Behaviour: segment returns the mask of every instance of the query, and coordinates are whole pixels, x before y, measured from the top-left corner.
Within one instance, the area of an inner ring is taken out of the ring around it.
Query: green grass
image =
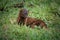
[[[28,9],[29,11],[29,15],[27,16],[31,17],[43,20],[47,25],[48,27],[48,29],[43,29],[36,27],[33,29],[28,27],[30,26],[27,27],[26,25],[18,25],[16,21],[16,20],[18,16],[19,10],[21,9],[15,8],[7,8],[8,11],[0,11],[0,40],[60,40],[60,17],[54,15],[54,13],[49,12],[54,10],[52,10],[51,11],[51,7],[54,9],[55,8],[57,8],[58,9],[57,5],[56,7],[57,3],[56,5],[50,6],[46,3],[48,1],[45,0],[45,2],[41,1],[43,2],[39,5],[40,2],[38,2],[36,3],[37,0],[34,2],[32,0],[30,1],[33,2],[34,6],[33,8],[32,6],[32,8],[28,6],[29,2],[27,1],[26,0],[26,4],[24,8]],[[52,4],[54,4],[53,1]],[[58,12],[59,11],[60,11],[59,9]],[[49,2],[50,4],[50,1]],[[55,10],[56,10],[57,9],[55,9]]]

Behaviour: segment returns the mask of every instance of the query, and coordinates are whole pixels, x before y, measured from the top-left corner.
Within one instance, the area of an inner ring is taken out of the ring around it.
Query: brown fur
[[[47,24],[46,26],[45,22],[42,21],[42,20],[34,18],[28,17],[24,18],[22,17],[20,18],[18,23],[22,24],[22,22],[24,26],[25,25],[32,27],[30,28],[34,28],[35,24],[37,26],[40,26],[42,29],[43,27],[47,28]]]
[[[47,24],[46,26],[45,22],[42,21],[42,20],[34,18],[28,17],[27,17],[28,15],[28,11],[25,9],[21,9],[17,20],[18,24],[22,24],[23,22],[23,25],[28,25],[26,26],[30,25],[31,28],[34,28],[35,24],[37,26],[41,26],[42,29],[44,27],[47,28]]]
[[[23,20],[21,19],[25,19],[28,15],[28,11],[25,9],[21,9],[18,16],[17,20],[18,24],[22,22]]]
[[[23,24],[26,24],[27,26],[30,25],[30,27],[34,28],[35,24],[37,26],[41,26],[42,29],[43,27],[47,28],[47,24],[46,26],[45,22],[42,21],[42,20],[34,18],[28,17],[25,19],[24,18]],[[22,18],[22,20],[23,20],[23,19]]]

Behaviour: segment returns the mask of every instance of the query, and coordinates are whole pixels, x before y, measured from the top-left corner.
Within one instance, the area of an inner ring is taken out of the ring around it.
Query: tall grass
[[[24,5],[24,9],[25,8],[29,10],[29,15],[27,16],[31,17],[43,20],[47,25],[48,27],[48,29],[46,29],[42,28],[44,29],[38,28],[38,26],[33,29],[31,27],[30,29],[28,25],[28,27],[25,25],[18,25],[16,21],[16,20],[18,16],[18,14],[20,10],[20,8],[7,8],[5,8],[9,11],[0,11],[0,40],[60,40],[60,21],[59,23],[60,19],[58,16],[54,15],[54,13],[50,13],[55,10],[56,12],[58,9],[58,13],[60,10],[57,8],[59,8],[59,4],[57,2],[59,1],[54,2],[56,1],[52,0],[54,1],[50,0],[52,1],[48,0],[44,0],[46,1],[42,0],[43,1],[38,0],[32,0],[28,1],[30,0],[25,0],[25,4],[27,5]],[[6,3],[6,7],[11,5],[9,4],[12,4],[12,5],[19,2],[17,1],[19,0],[8,0],[8,1],[6,0],[6,1],[4,2],[5,1],[0,2],[3,3],[4,5],[5,7],[5,4],[4,3],[6,2],[7,1],[7,5]],[[33,7],[29,7],[29,4],[31,3],[31,1],[34,6]],[[0,3],[1,7],[2,7],[2,4],[1,5]],[[20,2],[23,0],[19,1]],[[52,6],[52,4],[53,4],[53,5]],[[50,5],[50,6],[49,7],[49,5]],[[11,3],[10,3],[10,2],[11,2]]]

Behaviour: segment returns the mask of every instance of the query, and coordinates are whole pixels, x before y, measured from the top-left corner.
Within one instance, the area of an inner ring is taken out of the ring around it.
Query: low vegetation
[[[25,25],[21,25],[23,24],[19,25],[17,24],[16,20],[18,16],[19,12],[21,8],[8,7],[11,6],[12,6],[12,5],[23,1],[21,0],[22,1],[18,0],[7,0],[3,1],[5,0],[0,0],[0,8],[4,7],[4,10],[2,11],[0,11],[0,40],[60,40],[60,7],[59,2],[60,4],[59,0],[52,0],[54,1],[50,0],[32,0],[28,1],[30,0],[25,0],[24,7],[25,8],[29,11],[29,15],[27,16],[31,17],[43,20],[47,25],[48,27],[48,29],[45,29],[43,28],[44,29],[38,28],[38,26],[33,29],[31,27],[30,29],[28,25],[28,27]],[[32,3],[32,7],[31,5]],[[58,14],[59,14],[59,15],[58,16]]]

